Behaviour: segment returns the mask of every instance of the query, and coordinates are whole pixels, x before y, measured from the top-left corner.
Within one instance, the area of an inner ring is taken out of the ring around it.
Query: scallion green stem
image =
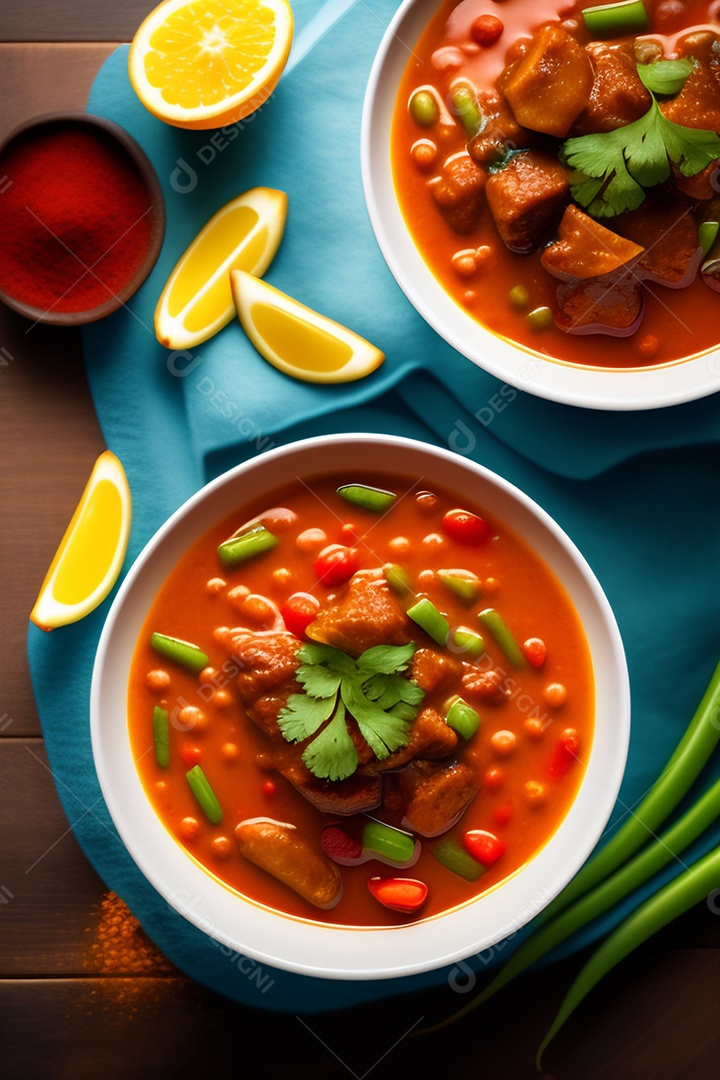
[[[629,809],[625,822],[599,851],[593,855],[561,893],[539,916],[539,921],[547,922],[612,873],[652,838],[663,821],[667,819],[688,791],[720,741],[720,663],[718,663],[703,697],[689,725],[658,779],[646,795],[636,806]]]
[[[707,897],[717,887],[720,880],[720,849],[715,849],[686,870],[651,897],[622,922],[618,928],[605,939],[583,967],[569,989],[551,1026],[538,1049],[537,1066],[540,1071],[542,1056],[549,1043],[578,1005],[606,974],[631,952],[661,929]]]
[[[567,938],[604,913],[652,877],[700,836],[720,814],[720,779],[653,843],[635,855],[676,807],[707,762],[720,738],[720,662],[716,667],[707,689],[684,735],[659,778],[622,828],[608,844],[588,862],[557,898],[537,917],[538,929],[516,951],[482,992],[445,1020],[425,1031],[433,1031],[446,1026],[478,1007]]]

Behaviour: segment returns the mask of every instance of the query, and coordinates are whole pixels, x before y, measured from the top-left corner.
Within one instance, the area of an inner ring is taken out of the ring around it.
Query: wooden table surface
[[[46,569],[103,443],[85,380],[78,332],[34,327],[4,309],[0,313],[0,430],[2,437],[0,567],[4,612],[0,688],[0,1067],[6,1078],[189,1077],[224,1065],[248,1075],[331,1078],[474,1077],[515,1080],[535,1076],[534,1052],[582,958],[575,957],[523,978],[478,1012],[441,1034],[415,1039],[407,1034],[421,1021],[432,1023],[463,1003],[447,987],[347,1012],[293,1017],[241,1007],[203,988],[168,964],[105,886],[80,851],[58,800],[45,754],[28,671],[25,644],[28,613]],[[588,999],[546,1055],[547,1075],[561,1080],[716,1078],[720,1059],[717,995],[720,984],[720,911],[702,903],[621,965]],[[83,108],[94,73],[117,42],[126,41],[153,4],[147,0],[108,4],[103,0],[36,0],[31,4],[0,0],[0,101],[0,136],[26,117],[63,108]]]

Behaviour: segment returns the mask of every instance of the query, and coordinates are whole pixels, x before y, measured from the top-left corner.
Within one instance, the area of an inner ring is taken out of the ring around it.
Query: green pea
[[[483,114],[474,95],[468,87],[460,87],[452,95],[452,106],[469,138],[474,137],[481,129],[483,125]]]
[[[508,296],[510,302],[513,307],[519,310],[525,310],[529,304],[530,298],[528,289],[522,285],[516,285],[510,289]]]
[[[528,322],[533,329],[538,331],[543,330],[551,326],[554,321],[552,310],[546,306],[541,306],[529,312],[526,317]]]
[[[409,104],[410,115],[415,122],[424,127],[429,127],[435,124],[439,117],[439,108],[436,100],[434,96],[430,91],[424,90],[418,90],[411,96]]]

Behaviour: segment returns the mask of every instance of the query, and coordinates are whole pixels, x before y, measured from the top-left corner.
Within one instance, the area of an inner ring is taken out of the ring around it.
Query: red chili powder
[[[0,159],[1,192],[0,197],[0,236],[3,242],[0,263],[0,289],[16,299],[44,311],[69,312],[89,310],[111,299],[138,269],[147,250],[151,227],[151,199],[129,155],[111,136],[100,130],[80,124],[76,126],[52,125],[29,132],[12,141]]]

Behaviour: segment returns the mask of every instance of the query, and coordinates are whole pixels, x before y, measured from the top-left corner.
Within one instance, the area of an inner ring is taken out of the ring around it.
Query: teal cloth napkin
[[[288,68],[269,103],[229,134],[179,131],[157,122],[140,105],[127,82],[127,47],[121,47],[107,60],[92,89],[88,110],[119,122],[147,150],[164,188],[168,221],[165,244],[153,273],[125,310],[83,330],[87,375],[106,442],[124,463],[133,495],[134,518],[126,568],[169,513],[210,478],[255,454],[295,439],[335,432],[368,431],[401,434],[446,446],[491,468],[526,491],[557,519],[589,559],[614,606],[629,658],[634,715],[629,764],[614,818],[617,822],[647,790],[682,733],[720,655],[720,583],[716,554],[720,501],[711,497],[720,464],[720,400],[716,396],[685,406],[636,415],[573,409],[510,390],[443,344],[406,301],[383,262],[365,210],[360,177],[359,138],[362,100],[372,60],[396,6],[394,0],[330,0],[320,7],[310,0],[293,0],[298,32]],[[106,883],[124,898],[152,938],[178,966],[203,983],[249,1006],[304,1012],[346,1006],[446,982],[448,970],[383,983],[332,983],[265,968],[262,975],[181,918],[155,893],[124,850],[108,815],[93,766],[88,725],[89,689],[95,649],[110,600],[83,622],[47,635],[31,627],[28,652],[50,762],[63,805],[80,844]],[[289,194],[288,222],[281,247],[266,280],[373,341],[387,354],[383,367],[361,382],[331,387],[299,383],[279,373],[258,356],[236,323],[190,354],[171,354],[157,343],[151,327],[155,302],[173,264],[207,219],[229,199],[256,184],[280,188]],[[572,941],[571,950],[601,935],[618,919],[617,912]],[[523,938],[524,930],[500,953],[468,959],[466,970],[483,970]],[[682,867],[678,863],[624,905],[623,913]],[[717,830],[683,859],[694,857],[720,840]]]

